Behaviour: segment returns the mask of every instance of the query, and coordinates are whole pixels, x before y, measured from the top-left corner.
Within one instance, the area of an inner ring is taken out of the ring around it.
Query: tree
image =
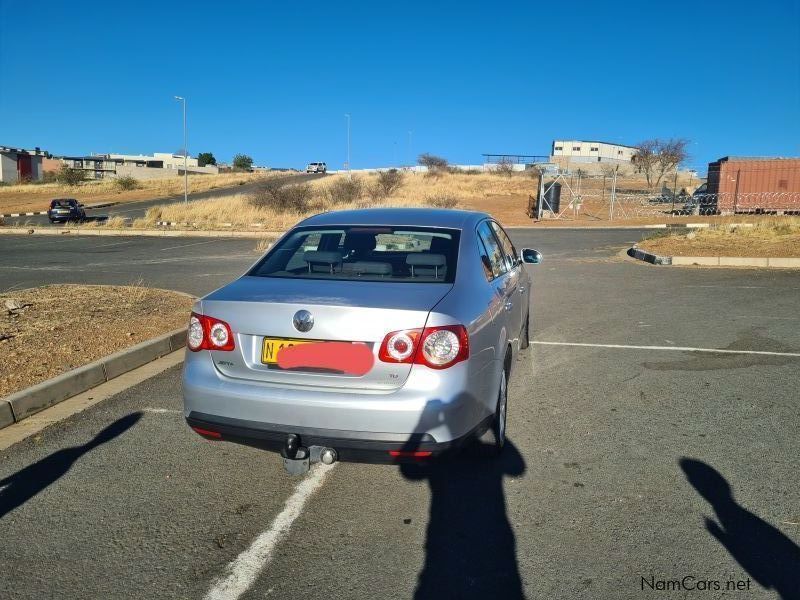
[[[427,167],[429,171],[436,172],[446,170],[448,166],[448,162],[446,159],[427,153],[419,154],[418,160],[418,164]]]
[[[209,165],[216,165],[217,163],[216,159],[211,152],[203,152],[198,154],[197,161],[198,159],[198,166],[202,167]]]
[[[70,168],[63,164],[55,177],[58,182],[68,186],[77,186],[86,179],[84,170],[78,169]]]
[[[658,187],[665,175],[677,169],[678,166],[688,158],[688,154],[686,150],[689,141],[684,139],[672,139],[667,140],[657,139],[646,140],[637,145],[637,151],[634,157],[634,161],[639,171],[644,173],[649,188]]]
[[[509,157],[503,157],[497,162],[496,173],[509,177],[513,174],[514,168],[514,164]]]
[[[237,170],[244,171],[251,171],[253,163],[253,159],[249,156],[242,154],[236,154],[233,158],[233,168]]]

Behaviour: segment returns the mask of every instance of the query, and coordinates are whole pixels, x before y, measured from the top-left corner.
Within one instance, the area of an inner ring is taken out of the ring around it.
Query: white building
[[[108,154],[103,155],[105,158],[117,161],[121,160],[124,165],[134,166],[141,165],[146,166],[153,163],[159,163],[160,168],[171,169],[184,169],[184,155],[167,153],[160,153],[156,152],[152,156],[142,155]],[[187,170],[198,166],[198,159],[188,156],[186,159]]]
[[[554,140],[552,144],[552,151],[551,158],[552,162],[561,164],[566,163],[621,163],[630,164],[637,151],[636,147],[597,141],[573,140]]]
[[[184,166],[184,155],[168,153],[155,153],[151,155],[129,155],[108,153],[110,154],[95,154],[88,156],[69,156],[61,157],[62,162],[67,166],[74,169],[80,169],[87,173],[87,178],[94,179],[111,178],[129,176],[140,179],[168,178],[183,174]],[[215,174],[220,171],[217,166],[211,165],[200,167],[197,159],[189,156],[186,159],[186,169],[189,174]]]

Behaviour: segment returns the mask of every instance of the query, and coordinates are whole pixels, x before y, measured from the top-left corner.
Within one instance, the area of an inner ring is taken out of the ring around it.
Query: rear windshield
[[[370,280],[375,281],[426,283],[453,283],[455,276],[458,253],[459,231],[449,229],[391,226],[342,226],[326,228],[301,227],[295,229],[272,249],[248,274],[252,276],[311,279],[330,279],[352,281]]]
[[[62,199],[56,199],[51,202],[51,208],[60,207],[70,207],[76,203],[76,200]]]

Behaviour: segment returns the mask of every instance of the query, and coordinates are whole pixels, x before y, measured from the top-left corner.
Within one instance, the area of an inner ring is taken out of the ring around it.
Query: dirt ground
[[[174,292],[135,286],[50,285],[41,287],[11,291],[0,295],[0,397],[30,386],[123,349],[178,328],[187,324],[192,302],[188,296]],[[22,307],[9,310],[9,305]]]
[[[744,257],[800,257],[800,219],[787,218],[782,223],[773,219],[764,221],[751,228],[747,227],[721,227],[681,234],[658,234],[640,243],[639,247],[649,252],[663,256],[721,256]]]
[[[141,180],[137,189],[124,191],[119,190],[112,180],[87,181],[77,186],[71,187],[53,183],[0,186],[0,214],[43,211],[49,207],[50,200],[61,197],[75,198],[87,204],[110,201],[117,202],[126,202],[156,198],[164,198],[183,194],[183,177],[175,177],[163,179]],[[226,173],[217,175],[189,175],[189,192],[199,192],[226,187],[233,187],[258,179],[262,179],[273,175],[250,173]]]

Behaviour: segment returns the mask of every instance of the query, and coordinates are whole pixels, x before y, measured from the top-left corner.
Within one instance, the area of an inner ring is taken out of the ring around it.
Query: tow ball
[[[321,462],[327,465],[333,464],[338,459],[338,455],[335,449],[316,445],[305,447],[301,444],[300,436],[296,434],[289,434],[281,450],[281,454],[285,470],[290,474],[295,475],[301,475],[309,471],[311,464],[317,462]]]

